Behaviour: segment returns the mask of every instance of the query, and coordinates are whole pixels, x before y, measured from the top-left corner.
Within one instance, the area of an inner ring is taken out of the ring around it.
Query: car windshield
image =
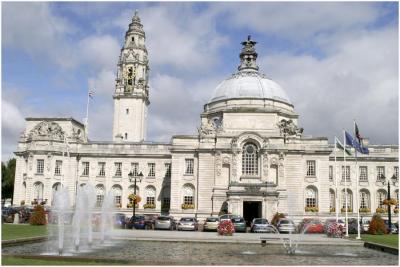
[[[267,224],[267,220],[265,219],[255,219],[254,222],[254,224]]]
[[[193,222],[194,220],[194,218],[181,218],[181,221],[186,222]]]
[[[235,223],[239,223],[244,222],[244,219],[242,218],[234,218],[231,220]]]
[[[158,217],[158,220],[164,220],[162,221],[170,220],[170,218],[165,216],[162,216]]]
[[[206,221],[209,222],[217,222],[220,220],[217,218],[207,218]]]
[[[282,220],[281,219],[280,224],[293,224],[293,222],[289,220]]]

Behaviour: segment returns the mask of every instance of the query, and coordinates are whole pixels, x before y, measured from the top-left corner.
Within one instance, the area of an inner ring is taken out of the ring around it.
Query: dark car
[[[119,228],[123,228],[124,230],[126,222],[126,218],[125,214],[121,213],[116,213],[114,216],[114,227]]]
[[[132,228],[139,229],[145,229],[146,227],[145,220],[145,216],[143,215],[134,215],[136,216],[132,216],[126,224],[126,228],[129,229],[134,229]]]
[[[392,221],[391,226],[391,231],[392,235],[394,233],[398,233],[398,230],[394,223]],[[385,223],[387,233],[389,233],[389,224],[388,220],[384,220],[384,225]]]
[[[246,232],[247,228],[246,223],[243,217],[238,216],[231,219],[232,222],[234,226],[235,230],[235,232]]]

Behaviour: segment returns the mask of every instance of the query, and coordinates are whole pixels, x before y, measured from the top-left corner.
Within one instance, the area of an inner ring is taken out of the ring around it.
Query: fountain
[[[54,203],[55,209],[55,213],[57,214],[58,234],[58,251],[59,255],[62,255],[64,247],[64,227],[66,211],[69,209],[69,196],[68,189],[67,187],[63,187],[55,193],[55,199]]]
[[[111,191],[107,193],[102,205],[101,212],[101,243],[104,243],[105,240],[108,235],[109,231],[112,227],[112,212],[114,208],[114,196]],[[106,231],[107,228],[107,233]]]

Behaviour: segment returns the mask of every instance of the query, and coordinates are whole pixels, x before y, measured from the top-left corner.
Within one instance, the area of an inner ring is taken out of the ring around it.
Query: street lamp
[[[388,178],[386,181],[386,177],[382,174],[380,176],[383,186],[384,185],[387,183],[388,191],[387,197],[388,215],[389,233],[391,233],[391,227],[392,229],[391,222],[391,207],[390,198],[391,200],[390,193],[390,181]],[[393,185],[395,186],[396,181],[397,183],[397,178],[394,174],[391,178]]]
[[[140,183],[143,177],[143,175],[141,171],[139,174],[135,175],[131,171],[128,175],[130,183],[134,182],[134,193],[135,199],[133,201],[133,218],[135,218],[135,214],[136,198],[136,185],[137,179],[138,179]]]

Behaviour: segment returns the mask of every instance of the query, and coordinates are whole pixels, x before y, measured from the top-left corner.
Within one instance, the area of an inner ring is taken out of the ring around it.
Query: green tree
[[[15,174],[16,164],[16,159],[14,158],[9,160],[6,164],[2,162],[2,198],[11,198],[13,197],[14,185]]]

